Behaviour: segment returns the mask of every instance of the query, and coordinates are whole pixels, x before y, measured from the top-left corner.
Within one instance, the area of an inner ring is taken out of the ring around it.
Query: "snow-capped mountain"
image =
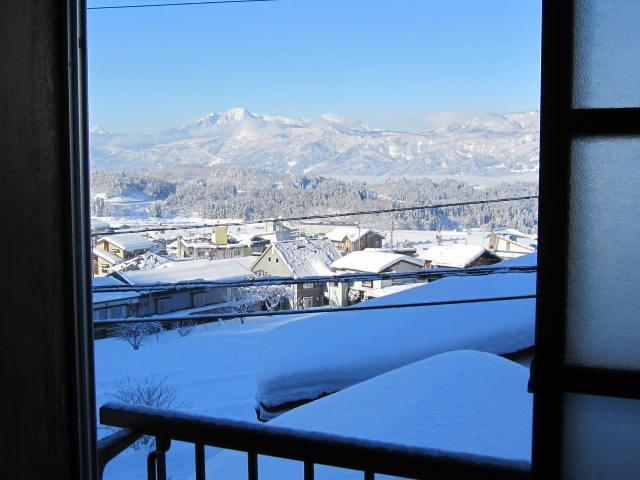
[[[467,121],[417,133],[379,130],[344,120],[334,115],[324,115],[318,118],[307,120],[253,113],[243,108],[234,108],[226,112],[210,114],[192,123],[150,135],[128,135],[109,132],[94,127],[91,132],[91,159],[94,168],[127,170],[180,164],[221,165],[259,167],[280,172],[355,175],[499,174],[538,171],[539,113],[481,114]]]

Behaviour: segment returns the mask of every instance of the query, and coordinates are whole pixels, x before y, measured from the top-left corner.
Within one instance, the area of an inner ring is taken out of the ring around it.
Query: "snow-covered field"
[[[286,317],[247,319],[244,324],[236,320],[196,327],[190,336],[182,338],[175,330],[161,333],[157,339],[153,336],[136,352],[125,341],[111,338],[95,341],[96,399],[98,407],[111,399],[109,395],[120,380],[129,377],[133,382],[153,374],[156,379],[164,379],[179,392],[180,409],[201,414],[256,422],[255,410],[255,372],[257,364],[259,344],[264,334],[278,326],[298,320],[299,316]],[[129,449],[110,462],[105,472],[105,479],[129,480],[146,479],[146,456],[148,451],[143,447],[139,450]],[[169,476],[175,480],[188,477],[193,471],[193,445],[173,442],[168,457]],[[207,449],[207,458],[218,453],[213,449]],[[98,436],[110,433],[101,429]]]

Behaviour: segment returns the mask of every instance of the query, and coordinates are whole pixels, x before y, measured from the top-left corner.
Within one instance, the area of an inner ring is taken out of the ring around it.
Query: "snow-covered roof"
[[[460,304],[317,314],[283,326],[265,335],[258,364],[256,397],[260,408],[276,409],[287,402],[309,400],[341,389],[396,368],[441,353],[457,349],[472,349],[498,354],[512,353],[529,348],[534,344],[535,299]],[[367,301],[364,305],[388,305],[520,295],[530,295],[536,293],[536,273],[512,273],[482,276],[450,277],[394,294]],[[536,263],[536,254],[518,258],[518,265]],[[493,266],[517,265],[508,261]]]
[[[119,271],[123,272],[139,270],[149,270],[165,263],[172,261],[168,258],[151,252],[145,252],[145,253],[118,264],[112,268],[112,271]]]
[[[332,270],[345,270],[363,272],[379,273],[395,265],[400,262],[405,262],[414,265],[419,268],[423,266],[424,262],[412,257],[405,255],[377,250],[366,250],[362,251],[356,251],[340,258],[331,264]]]
[[[394,370],[292,410],[269,422],[270,425],[304,431],[310,434],[329,434],[361,440],[365,442],[384,442],[464,457],[470,455],[483,457],[525,469],[529,468],[531,456],[532,395],[527,392],[529,373],[527,368],[492,354],[469,350],[447,352]],[[237,480],[246,478],[246,453],[225,451],[207,463],[207,469],[214,478]],[[287,480],[303,478],[302,463],[269,457],[261,457],[259,462],[260,478]],[[316,476],[324,480],[353,480],[362,478],[361,472],[328,467],[316,467]]]
[[[501,228],[503,229],[498,229],[494,230],[495,233],[501,235],[505,236],[512,235],[518,237],[520,237],[530,239],[537,239],[537,237],[538,236],[525,233],[513,228]]]
[[[347,238],[352,242],[357,241],[369,233],[374,233],[379,236],[384,237],[384,235],[371,229],[359,228],[356,226],[342,226],[334,229],[327,233],[326,232],[326,237],[335,242],[340,242]]]
[[[331,264],[341,256],[329,239],[322,238],[318,239],[308,238],[303,238],[295,240],[273,243],[272,246],[280,255],[283,261],[290,269],[293,277],[298,278],[310,276],[329,275],[333,274],[330,268]]]
[[[422,250],[418,253],[418,257],[423,260],[430,261],[434,266],[458,268],[465,268],[487,251],[483,246],[473,245],[444,245],[442,246],[435,246]]]
[[[126,251],[131,251],[145,249],[151,249],[156,247],[156,243],[144,236],[134,233],[126,234],[111,235],[100,238],[98,242],[106,241],[117,246]]]
[[[408,283],[406,284],[393,285],[389,286],[380,288],[369,289],[364,292],[365,298],[377,298],[397,293],[406,290],[415,288],[424,284],[422,283]]]
[[[114,265],[116,265],[123,262],[124,260],[116,255],[106,250],[100,248],[94,247],[93,250],[93,254]]]
[[[97,292],[93,293],[93,304],[103,303],[140,297],[140,293],[131,291],[122,292],[112,291],[107,292]],[[109,275],[105,277],[93,277],[92,282],[92,287],[115,286],[124,286],[126,284]]]
[[[242,257],[237,259],[201,260],[192,260],[169,262],[149,270],[141,271],[118,272],[118,275],[131,285],[141,285],[159,283],[176,283],[184,281],[194,281],[198,280],[209,281],[239,279],[249,278],[253,275],[249,268],[254,259],[250,257]]]

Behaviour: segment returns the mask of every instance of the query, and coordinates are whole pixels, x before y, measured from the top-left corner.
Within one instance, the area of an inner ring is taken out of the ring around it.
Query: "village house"
[[[363,250],[367,248],[381,248],[384,235],[371,229],[361,228],[357,226],[342,226],[334,229],[327,233],[326,237],[333,243],[337,250],[344,252],[351,252]]]
[[[209,236],[186,237],[178,236],[175,241],[167,245],[167,251],[178,259],[191,259],[195,260],[202,259],[230,259],[251,256],[253,253],[251,246],[243,241],[239,241],[228,234],[227,227],[222,226],[213,228]]]
[[[100,238],[93,249],[93,276],[104,276],[109,274],[114,266],[125,261],[150,251],[155,252],[160,250],[161,246],[148,238],[138,234],[119,234]]]
[[[365,250],[353,252],[333,262],[331,268],[336,274],[357,273],[370,273],[375,274],[395,272],[410,272],[419,271],[423,266],[423,262],[415,258],[405,255],[377,250]],[[362,301],[369,290],[378,290],[391,286],[415,282],[414,279],[377,279],[349,282],[331,282],[328,288],[329,303],[334,306],[345,306]]]
[[[299,278],[332,275],[330,265],[341,256],[329,239],[323,239],[301,238],[296,240],[272,243],[256,260],[251,267],[251,271],[258,276],[274,276]],[[292,286],[292,309],[309,308],[326,305],[326,287],[324,283],[310,282]]]
[[[138,315],[138,302],[140,297],[140,293],[135,291],[107,291],[103,292],[95,292],[92,299],[93,307],[93,320],[105,320],[125,318]],[[119,280],[111,276],[94,278],[92,282],[92,287],[112,287],[125,286],[126,284]]]
[[[537,251],[537,236],[527,234],[511,228],[504,229],[492,231],[488,238],[488,249],[503,259],[507,259],[514,258]]]
[[[454,245],[447,245],[435,246],[421,250],[417,253],[417,257],[424,262],[424,268],[464,268],[494,264],[502,260],[499,256],[482,246],[475,245],[452,244]]]
[[[180,282],[236,280],[251,279],[253,275],[249,268],[253,261],[253,257],[245,257],[237,259],[199,260],[185,260],[165,263],[153,269],[111,273],[111,277],[126,285],[139,286],[158,284],[175,284],[158,290],[143,292],[138,299],[138,316],[159,315],[180,311],[184,314],[194,313],[227,303],[230,297],[230,288],[226,288],[203,286],[180,286]]]
[[[115,266],[125,261],[120,257],[106,250],[95,247],[92,250],[92,272],[94,277],[103,277],[109,274]]]

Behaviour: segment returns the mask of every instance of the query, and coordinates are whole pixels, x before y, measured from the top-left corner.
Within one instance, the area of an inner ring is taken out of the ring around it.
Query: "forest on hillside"
[[[92,216],[110,216],[110,205],[102,198],[136,196],[149,201],[148,214],[153,217],[194,216],[209,218],[241,218],[248,221],[264,218],[322,214],[469,201],[521,196],[538,195],[538,184],[531,182],[510,182],[482,188],[452,179],[435,182],[426,178],[391,178],[379,183],[369,183],[361,181],[345,181],[330,177],[287,174],[276,174],[259,169],[220,167],[179,166],[129,172],[94,170],[91,175],[92,203]],[[532,233],[537,231],[537,201],[534,199],[483,205],[475,205],[351,217],[346,221],[379,228],[387,228],[392,220],[397,228],[434,230],[440,228],[495,228],[508,226]]]

